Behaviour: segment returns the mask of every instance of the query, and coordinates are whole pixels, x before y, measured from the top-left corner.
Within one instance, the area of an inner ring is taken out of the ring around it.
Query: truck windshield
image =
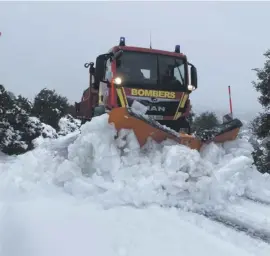
[[[184,59],[178,57],[162,55],[155,54],[151,53],[131,52],[124,52],[121,57],[117,59],[116,64],[117,76],[122,77],[123,85],[127,87],[151,89],[164,90],[169,90],[180,91],[185,90],[186,86],[185,70]]]

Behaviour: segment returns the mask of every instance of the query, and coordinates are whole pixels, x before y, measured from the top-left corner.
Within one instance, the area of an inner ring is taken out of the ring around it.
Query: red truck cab
[[[197,71],[195,67],[187,61],[187,56],[180,52],[180,46],[176,44],[174,52],[159,50],[155,49],[129,46],[125,46],[125,38],[121,37],[119,45],[111,48],[107,53],[97,56],[95,68],[93,63],[88,63],[84,66],[89,69],[90,80],[89,87],[84,93],[80,103],[75,103],[76,107],[77,117],[85,120],[89,120],[97,114],[108,112],[114,108],[121,107],[131,107],[134,101],[144,105],[147,109],[146,114],[161,123],[177,131],[182,128],[189,129],[189,124],[186,120],[190,110],[190,105],[189,94],[197,88]]]

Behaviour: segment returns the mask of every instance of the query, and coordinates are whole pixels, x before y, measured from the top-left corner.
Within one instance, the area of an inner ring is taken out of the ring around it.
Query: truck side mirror
[[[94,63],[92,62],[88,63],[85,63],[84,66],[85,68],[89,68],[89,72],[92,76],[93,75],[95,74],[95,70]]]
[[[191,83],[196,89],[198,85],[197,84],[197,71],[196,67],[192,65],[191,68],[190,72],[191,70]]]
[[[95,81],[99,83],[99,81],[102,81],[105,75],[105,70],[106,62],[108,58],[108,54],[101,54],[103,55],[99,55],[96,60],[95,77]]]

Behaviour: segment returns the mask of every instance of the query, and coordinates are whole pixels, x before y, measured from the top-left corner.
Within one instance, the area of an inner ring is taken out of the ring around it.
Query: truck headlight
[[[192,85],[188,85],[187,87],[189,91],[193,91],[197,88],[196,87]]]
[[[123,80],[119,77],[117,77],[114,79],[114,83],[117,85],[121,85],[122,81]]]

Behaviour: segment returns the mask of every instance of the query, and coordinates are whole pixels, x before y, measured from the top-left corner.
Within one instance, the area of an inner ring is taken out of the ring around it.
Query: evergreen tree
[[[265,52],[264,55],[266,58],[266,60],[264,64],[264,68],[262,69],[257,68],[253,69],[257,73],[257,77],[258,81],[257,82],[253,81],[252,82],[253,85],[256,90],[261,94],[258,99],[260,104],[266,109],[264,110],[270,110],[270,50],[269,50]]]
[[[0,84],[0,113],[3,116],[0,117],[3,117],[4,114],[5,116],[6,111],[12,107],[13,103],[13,102],[10,96],[7,91],[6,91],[4,86]]]
[[[23,153],[33,148],[32,140],[37,137],[41,134],[42,128],[41,123],[33,123],[29,117],[29,112],[22,108],[17,105],[16,97],[13,97],[13,94],[5,90],[4,86],[0,84],[0,150],[5,153],[12,155],[13,154],[18,154]]]
[[[32,110],[32,114],[37,117],[41,120],[41,122],[45,123],[51,126],[57,130],[59,130],[59,128],[58,124],[60,119],[68,113],[69,107],[68,101],[66,97],[63,97],[59,95],[54,91],[56,90],[49,90],[45,88],[40,91],[37,95],[34,100],[34,104]]]
[[[187,115],[187,120],[189,123],[191,128],[191,132],[192,132],[192,128],[195,116],[196,116],[193,110],[192,105],[190,105],[190,111],[188,117]]]
[[[195,131],[201,131],[210,130],[220,124],[220,123],[215,113],[213,112],[206,111],[195,117],[192,123],[192,130]]]
[[[80,122],[72,117],[73,116],[67,113],[75,113],[74,106],[68,104],[67,99],[55,93],[55,91],[44,89],[36,96],[34,104],[33,104],[26,98],[20,95],[17,98],[13,93],[6,90],[3,85],[0,85],[0,151],[10,155],[24,153],[34,148],[33,140],[39,136],[46,138],[57,138],[58,135],[51,125],[57,129],[60,125],[59,135],[65,135],[78,129],[79,130]]]
[[[19,107],[28,113],[31,113],[33,105],[28,99],[20,95],[16,98],[16,103],[18,107]]]
[[[260,172],[264,173],[266,172],[270,172],[270,49],[264,53],[266,60],[262,69],[257,68],[252,70],[256,71],[257,77],[257,82],[253,81],[252,83],[254,87],[260,94],[258,101],[263,106],[264,111],[255,118],[251,124],[253,132],[257,137],[259,142],[253,153],[254,162]]]

